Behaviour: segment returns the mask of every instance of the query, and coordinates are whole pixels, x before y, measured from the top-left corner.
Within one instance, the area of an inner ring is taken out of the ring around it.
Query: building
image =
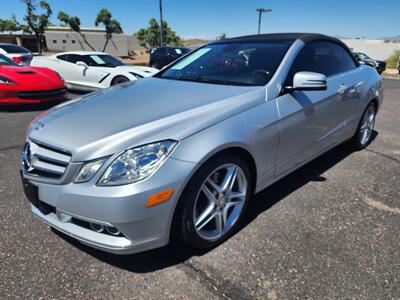
[[[92,50],[84,41],[82,37],[77,33],[73,31],[68,27],[61,27],[51,26],[46,29],[45,36],[47,49],[51,52],[55,52],[78,51],[85,50],[89,51]],[[128,39],[126,35],[122,34],[114,34],[104,51],[116,56],[130,56],[130,49],[128,49]],[[106,41],[104,29],[96,28],[82,28],[81,31],[90,45],[97,51],[102,51]]]
[[[21,31],[16,31],[18,32],[0,32],[0,43],[7,43],[14,44],[25,47],[26,48],[33,52],[37,52],[38,51],[37,46],[35,35],[27,33],[25,33]]]

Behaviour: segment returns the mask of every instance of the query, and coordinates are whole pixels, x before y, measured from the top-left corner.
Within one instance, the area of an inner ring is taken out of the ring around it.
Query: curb
[[[387,79],[400,80],[400,77],[398,76],[384,75],[380,77],[384,78],[382,79]]]

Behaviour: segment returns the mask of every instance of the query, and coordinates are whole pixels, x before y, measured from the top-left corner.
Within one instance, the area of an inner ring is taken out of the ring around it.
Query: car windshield
[[[156,75],[156,77],[168,79],[200,82],[231,85],[256,86],[261,86],[267,84],[275,73],[291,43],[291,42],[236,43],[231,42],[207,45],[193,52],[170,66]]]
[[[18,64],[17,64],[13,61],[7,57],[3,55],[0,54],[0,66],[7,65],[18,66]]]
[[[97,55],[86,55],[82,56],[82,57],[84,61],[88,66],[97,67],[115,67],[125,65],[123,62],[114,57],[110,55],[101,55],[95,54]]]
[[[364,53],[355,53],[362,59],[370,59],[370,57]]]
[[[26,49],[20,46],[16,45],[6,45],[2,44],[4,45],[0,45],[0,49],[1,47],[5,52],[15,54],[28,54],[30,53],[29,50]]]

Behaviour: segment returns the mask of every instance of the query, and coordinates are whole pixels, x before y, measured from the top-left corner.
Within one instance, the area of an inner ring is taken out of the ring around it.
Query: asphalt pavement
[[[18,172],[27,124],[47,106],[0,109],[0,299],[250,299],[400,299],[400,245],[399,240],[400,214],[400,80],[384,79],[385,99],[377,118],[374,140],[365,151],[351,152],[346,145],[339,146],[255,196],[240,231],[225,243],[208,252],[198,252],[176,245],[129,256],[117,256],[94,250],[56,232],[32,216],[28,203],[23,194]]]

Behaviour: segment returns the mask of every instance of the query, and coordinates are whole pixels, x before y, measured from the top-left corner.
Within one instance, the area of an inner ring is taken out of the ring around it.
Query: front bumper
[[[33,104],[42,103],[62,101],[68,99],[68,94],[66,89],[61,89],[63,91],[53,95],[45,93],[49,91],[42,91],[43,94],[41,94],[41,91],[30,91],[30,95],[28,92],[13,90],[4,90],[0,91],[0,106],[15,105]],[[37,95],[32,94],[37,92]]]
[[[140,182],[122,186],[99,187],[94,184],[101,174],[97,174],[92,181],[80,184],[71,183],[62,185],[39,182],[32,180],[30,176],[28,182],[37,188],[38,199],[52,209],[45,211],[32,204],[32,213],[52,227],[78,240],[82,243],[105,251],[117,254],[130,254],[163,246],[169,242],[170,227],[175,207],[182,191],[196,164],[180,161],[169,157],[160,168],[150,177]],[[117,236],[97,232],[85,226],[81,226],[72,220],[77,220],[117,228],[122,234]],[[172,197],[167,201],[153,207],[146,207],[146,203],[150,196],[170,188],[175,189]]]

